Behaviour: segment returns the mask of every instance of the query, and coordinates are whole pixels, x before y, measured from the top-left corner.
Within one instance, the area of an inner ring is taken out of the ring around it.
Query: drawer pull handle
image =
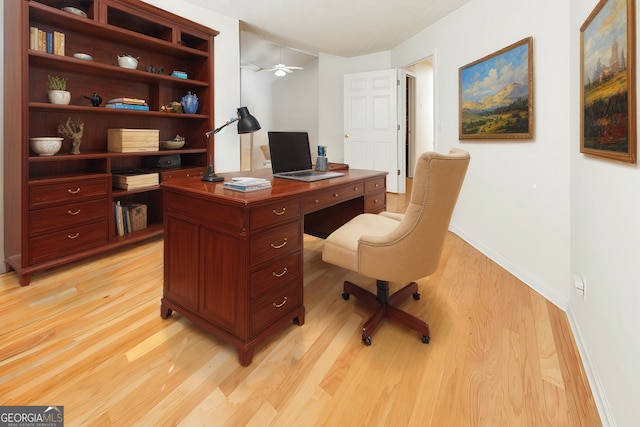
[[[279,277],[277,278],[284,276],[287,272],[288,271],[286,267],[284,267],[283,272],[279,274],[275,272],[272,272],[272,275],[275,277]]]
[[[334,193],[334,197],[339,197],[339,194],[338,193]]]
[[[73,240],[77,238],[78,238],[80,233],[77,232],[73,235],[69,234],[67,235],[68,239]]]
[[[279,245],[275,245],[272,243],[269,245],[274,249],[279,249],[283,247],[287,244],[287,239],[285,236],[283,243]]]
[[[321,202],[317,199],[315,199],[315,203],[318,204]]]
[[[374,199],[374,203],[377,204],[378,203],[378,199]]]
[[[354,187],[354,191],[358,191],[358,187]]]
[[[284,206],[281,211],[276,211],[275,209],[272,211],[275,215],[280,216],[284,214],[286,210],[286,209]]]
[[[68,214],[72,215],[73,216],[74,216],[80,213],[81,211],[82,210],[78,209],[75,211],[68,210]]]
[[[375,185],[375,188],[378,188],[379,186],[379,185],[377,182]]]
[[[79,187],[74,190],[70,189],[68,189],[68,193],[71,194],[77,194],[79,193],[81,189]]]
[[[279,304],[273,303],[272,304],[274,307],[279,308],[286,304],[286,303],[288,299],[285,295],[283,302]]]

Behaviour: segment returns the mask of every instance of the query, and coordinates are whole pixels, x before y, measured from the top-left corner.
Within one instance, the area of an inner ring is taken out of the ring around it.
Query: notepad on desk
[[[245,192],[255,191],[270,188],[272,183],[268,180],[260,178],[246,177],[236,177],[229,181],[223,183],[223,187],[231,190]]]

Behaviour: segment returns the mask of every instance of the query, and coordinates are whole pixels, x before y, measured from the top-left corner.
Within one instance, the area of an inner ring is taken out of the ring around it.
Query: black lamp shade
[[[261,129],[260,125],[256,118],[251,115],[247,107],[239,107],[237,110],[238,116],[239,118],[237,126],[237,133],[242,134],[251,133]]]

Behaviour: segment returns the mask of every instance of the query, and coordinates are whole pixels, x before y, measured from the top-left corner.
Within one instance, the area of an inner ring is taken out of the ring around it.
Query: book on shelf
[[[146,105],[146,100],[137,98],[127,97],[118,97],[120,98],[115,98],[108,101],[107,103],[110,104],[122,104],[141,105]]]
[[[223,187],[231,190],[245,192],[255,191],[265,189],[271,188],[271,182],[268,180],[260,178],[244,177],[239,177],[235,178],[232,178],[232,180],[223,183]]]
[[[133,170],[113,171],[112,174],[113,187],[126,190],[129,190],[151,186],[155,186],[159,185],[159,173],[155,172],[149,172],[142,170],[131,169]]]
[[[149,107],[146,105],[129,104],[123,103],[108,103],[104,106],[107,108],[120,109],[124,109],[142,111],[149,111]]]
[[[118,236],[124,236],[124,228],[123,213],[122,206],[120,201],[116,201],[114,204],[114,219],[115,231]]]

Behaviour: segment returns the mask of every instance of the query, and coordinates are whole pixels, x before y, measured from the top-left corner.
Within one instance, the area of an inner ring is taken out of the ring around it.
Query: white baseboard
[[[582,362],[601,420],[603,427],[615,427],[616,425],[611,408],[605,394],[604,389],[596,369],[592,362],[588,351],[584,343],[583,337],[575,317],[572,303],[570,302],[566,313]]]

